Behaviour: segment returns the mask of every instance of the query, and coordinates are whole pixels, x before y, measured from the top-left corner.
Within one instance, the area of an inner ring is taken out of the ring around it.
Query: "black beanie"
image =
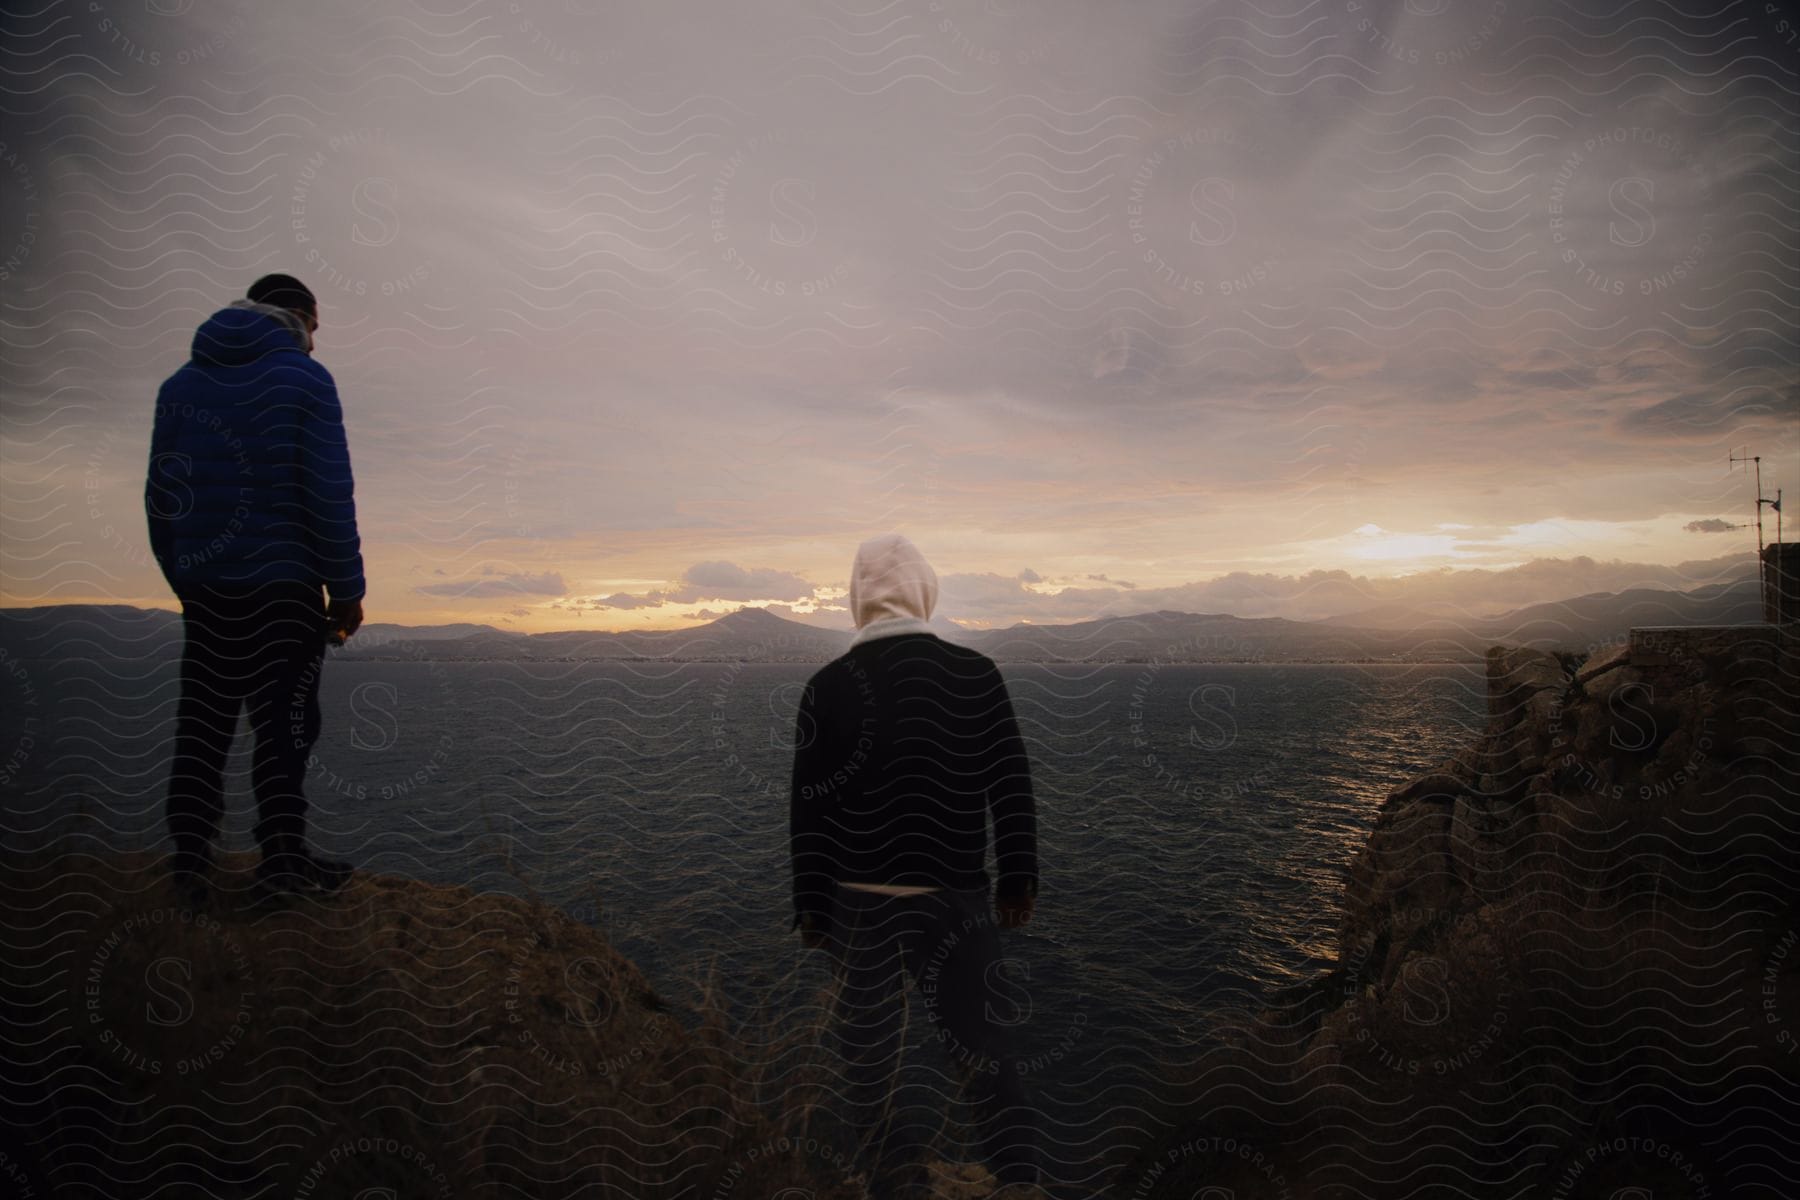
[[[317,320],[317,301],[311,290],[297,278],[286,274],[275,273],[263,276],[250,286],[246,297],[252,301],[303,312]]]

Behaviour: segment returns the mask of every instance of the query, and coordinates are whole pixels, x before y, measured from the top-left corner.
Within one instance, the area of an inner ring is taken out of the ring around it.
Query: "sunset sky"
[[[1753,484],[1728,454],[1761,454],[1765,491],[1795,490],[1800,440],[1800,19],[1759,0],[1694,17],[1673,4],[1546,0],[1186,0],[800,0],[794,3],[562,0],[321,0],[282,5],[216,0],[56,0],[34,15],[4,17],[7,114],[1,152],[0,604],[175,603],[147,551],[141,495],[153,397],[203,319],[268,270],[293,271],[321,296],[318,358],[337,376],[357,475],[372,621],[479,621],[520,630],[681,626],[752,603],[835,626],[856,543],[890,529],[910,534],[943,577],[940,614],[976,626],[1170,609],[1314,617],[1400,600],[1486,610],[1635,585],[1693,587],[1753,570]]]

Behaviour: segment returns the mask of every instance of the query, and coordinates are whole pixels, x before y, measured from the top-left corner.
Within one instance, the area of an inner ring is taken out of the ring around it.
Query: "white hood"
[[[851,573],[848,600],[852,618],[859,631],[852,644],[878,637],[911,632],[929,632],[928,623],[938,598],[938,576],[911,540],[901,534],[891,533],[866,540],[858,549]]]

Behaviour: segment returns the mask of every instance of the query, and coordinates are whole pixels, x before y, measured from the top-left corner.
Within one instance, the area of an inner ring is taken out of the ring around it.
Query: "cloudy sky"
[[[784,4],[686,0],[308,0],[53,0],[5,19],[0,458],[0,603],[174,603],[148,555],[140,499],[153,395],[202,320],[270,269],[301,274],[323,301],[318,357],[337,375],[351,440],[375,621],[486,621],[518,629],[670,627],[753,603],[834,625],[856,542],[892,528],[911,534],[944,577],[943,616],[978,625],[1172,608],[1310,617],[1399,599],[1488,609],[1637,584],[1688,587],[1740,574],[1752,559],[1752,483],[1726,469],[1733,449],[1762,454],[1766,489],[1795,486],[1800,408],[1800,19],[1762,0],[1713,5],[1531,0],[797,0]]]

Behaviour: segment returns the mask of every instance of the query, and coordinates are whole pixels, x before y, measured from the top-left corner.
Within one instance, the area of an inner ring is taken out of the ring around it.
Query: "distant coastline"
[[[1122,658],[1088,659],[1067,658],[995,659],[1002,665],[1084,666],[1140,666],[1149,665],[1172,666],[1457,666],[1480,667],[1484,661],[1478,653],[1464,657],[1407,659],[1380,658],[1302,659],[1253,658],[1239,659],[1194,659]],[[528,657],[458,657],[436,656],[427,659],[401,654],[364,653],[345,656],[346,661],[379,663],[430,661],[436,663],[480,664],[493,665],[517,663],[571,664],[599,662],[638,665],[697,663],[759,665],[801,665],[821,663],[829,660],[808,658],[750,658],[711,656]]]
[[[1475,665],[1493,644],[1587,652],[1622,641],[1632,627],[1754,624],[1763,618],[1757,581],[1750,578],[1681,592],[1647,588],[1569,598],[1484,617],[1463,617],[1413,610],[1375,610],[1318,620],[1157,611],[1065,624],[1017,624],[1003,629],[967,630],[943,620],[935,623],[939,635],[1007,664],[1080,665],[1112,664]],[[852,634],[792,620],[765,609],[746,607],[703,625],[670,631],[567,631],[527,634],[476,624],[424,627],[372,623],[333,657],[343,661],[506,662],[574,663],[596,661],[649,664],[689,662],[824,663],[845,652]],[[0,647],[19,659],[65,657],[72,653],[152,658],[179,653],[179,613],[120,605],[55,605],[0,609]]]

